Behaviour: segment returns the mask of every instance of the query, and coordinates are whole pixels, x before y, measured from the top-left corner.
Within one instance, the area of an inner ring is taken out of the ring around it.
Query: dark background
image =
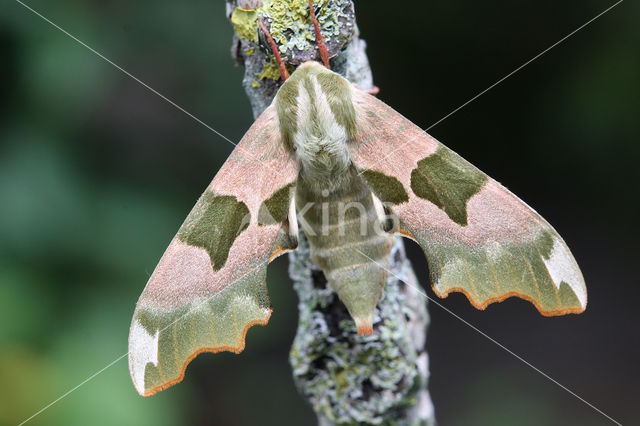
[[[0,396],[0,424],[16,424],[126,352],[129,322],[138,296],[154,266],[192,205],[232,150],[232,146],[20,5],[10,0],[0,4]],[[639,371],[637,243],[640,86],[640,8],[628,0],[434,128],[430,133],[505,185],[539,211],[564,237],[582,268],[589,291],[589,308],[580,316],[544,318],[527,302],[512,299],[478,312],[458,293],[440,302],[623,424],[638,424]],[[382,99],[423,128],[429,126],[612,4],[601,0],[575,1],[437,0],[412,2],[356,1],[357,18]],[[296,297],[286,273],[286,256],[269,267],[269,289],[275,310],[270,325],[251,329],[244,354],[203,354],[190,365],[184,382],[149,399],[139,397],[131,384],[124,358],[30,422],[34,425],[178,425],[313,424],[314,414],[294,388],[287,359],[297,322]],[[30,0],[28,4],[234,141],[239,140],[253,120],[241,83],[242,69],[235,67],[229,53],[232,31],[221,0],[52,1]],[[433,304],[428,339],[431,374],[430,388],[440,425],[607,425],[611,421]],[[421,282],[428,288],[426,262],[415,243],[407,244]]]

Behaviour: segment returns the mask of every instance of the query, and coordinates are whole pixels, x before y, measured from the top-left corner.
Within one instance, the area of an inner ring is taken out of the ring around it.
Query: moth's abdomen
[[[359,334],[370,334],[372,330],[372,319],[374,310],[382,295],[387,276],[388,257],[394,238],[383,230],[374,206],[371,191],[360,176],[352,168],[344,184],[333,191],[320,194],[313,193],[305,183],[303,177],[299,178],[297,189],[297,207],[301,214],[302,229],[310,243],[312,260],[323,270],[329,283],[346,306],[356,323]]]

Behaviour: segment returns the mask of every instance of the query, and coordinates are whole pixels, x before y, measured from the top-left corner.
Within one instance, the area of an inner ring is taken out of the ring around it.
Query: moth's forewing
[[[267,264],[276,255],[295,247],[296,243],[288,236],[286,217],[259,221],[259,212],[278,211],[289,206],[289,192],[271,201],[266,209],[263,204],[282,188],[292,184],[297,177],[297,163],[283,147],[274,109],[270,106],[257,120],[240,142],[188,216],[159,262],[138,301],[132,322],[129,339],[129,368],[134,385],[140,394],[149,396],[182,380],[187,365],[198,353],[226,351],[239,352],[244,348],[246,332],[251,325],[267,323],[271,310],[265,281]]]
[[[427,257],[434,291],[443,298],[454,290],[464,293],[475,307],[483,309],[489,304],[513,296],[529,300],[544,316],[583,312],[587,303],[586,287],[580,269],[564,241],[541,216],[505,188],[417,127],[381,101],[355,88],[353,92],[357,121],[357,140],[351,147],[352,159],[375,193],[400,220],[398,232],[417,241]]]

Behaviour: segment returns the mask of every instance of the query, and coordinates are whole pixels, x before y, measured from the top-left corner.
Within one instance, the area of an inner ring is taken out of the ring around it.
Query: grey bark
[[[390,256],[391,273],[374,318],[374,335],[358,336],[352,319],[327,282],[322,272],[310,259],[308,242],[301,233],[299,249],[289,254],[289,273],[299,298],[299,324],[290,354],[294,380],[300,392],[307,398],[317,415],[319,425],[370,424],[435,425],[433,406],[427,388],[429,374],[427,353],[425,349],[427,326],[429,322],[425,299],[417,290],[419,284],[405,253],[402,238],[397,237]],[[353,4],[350,0],[329,0],[323,3],[319,19],[330,53],[332,69],[364,89],[373,89],[373,80],[365,50],[366,44],[359,36]],[[256,42],[241,37],[236,33],[233,40],[232,55],[245,69],[243,84],[256,118],[271,102],[282,82],[275,79],[256,79],[272,56],[269,45],[261,35]],[[261,0],[227,0],[227,14],[230,19],[236,7],[259,8],[257,13],[269,28],[285,28],[287,43],[280,51],[286,64],[297,65],[308,60],[318,60],[312,26],[301,30],[298,22],[286,21],[300,16],[262,7]]]

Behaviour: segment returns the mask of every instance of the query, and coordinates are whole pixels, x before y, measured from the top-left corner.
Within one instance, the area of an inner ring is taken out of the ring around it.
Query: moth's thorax
[[[276,96],[275,101],[283,140],[287,148],[294,151],[300,165],[301,176],[309,183],[314,191],[320,192],[325,189],[331,189],[342,180],[351,163],[348,146],[355,136],[355,111],[351,96],[352,87],[346,79],[315,62],[307,62],[299,67],[283,85]]]

